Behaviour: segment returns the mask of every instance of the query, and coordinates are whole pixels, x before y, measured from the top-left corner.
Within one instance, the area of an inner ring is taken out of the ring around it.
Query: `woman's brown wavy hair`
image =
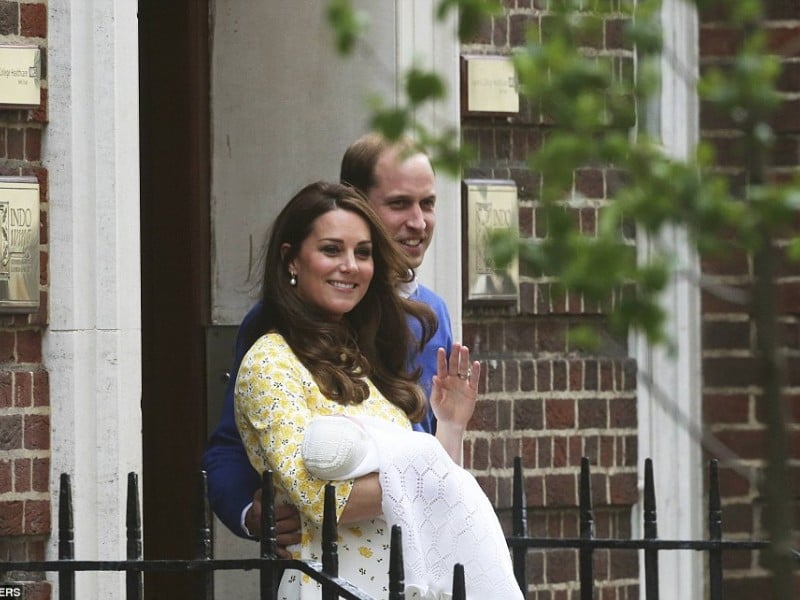
[[[385,397],[404,411],[413,422],[423,417],[426,404],[421,388],[417,385],[420,370],[409,372],[409,359],[412,352],[419,352],[435,331],[438,323],[435,314],[426,304],[399,297],[395,284],[409,279],[411,271],[406,257],[391,239],[384,226],[362,195],[354,188],[336,183],[316,182],[305,187],[293,197],[275,219],[267,240],[261,296],[261,312],[245,333],[248,346],[265,333],[274,331],[282,335],[296,355],[309,371],[325,396],[342,404],[358,404],[370,395],[364,377],[368,376]],[[312,230],[314,221],[326,212],[339,209],[351,212],[361,217],[368,225],[371,233],[374,274],[366,294],[359,304],[340,321],[332,321],[312,305],[300,299],[295,288],[290,285],[288,265]],[[423,334],[420,340],[415,339],[406,321],[409,315],[421,322]],[[287,243],[290,250],[281,251]]]

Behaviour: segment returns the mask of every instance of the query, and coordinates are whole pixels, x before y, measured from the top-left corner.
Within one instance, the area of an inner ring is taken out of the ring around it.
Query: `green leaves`
[[[350,0],[329,0],[326,13],[328,21],[333,31],[337,51],[342,55],[349,55],[366,28],[368,21],[366,15],[353,9]]]

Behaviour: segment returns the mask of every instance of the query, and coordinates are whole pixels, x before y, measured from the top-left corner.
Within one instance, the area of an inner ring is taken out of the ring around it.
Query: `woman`
[[[277,490],[301,511],[301,544],[293,551],[296,558],[319,560],[325,480],[312,476],[300,456],[303,434],[314,417],[328,415],[370,416],[407,428],[423,415],[425,403],[414,373],[406,372],[407,360],[416,343],[406,323],[407,314],[421,321],[424,342],[436,326],[435,317],[427,306],[399,297],[394,288],[409,277],[408,261],[394,245],[379,220],[358,192],[346,186],[319,182],[305,187],[285,206],[274,223],[267,246],[262,294],[262,311],[247,336],[253,341],[236,378],[235,418],[255,470],[272,469]],[[382,518],[380,482],[375,472],[337,483],[340,575],[375,597],[386,597],[390,532]],[[441,349],[430,402],[439,422],[436,436],[452,459],[460,464],[463,434],[475,404],[481,364],[470,364],[468,348],[455,344],[449,360]],[[292,571],[283,578],[278,597],[290,600],[319,597],[318,586],[306,576]]]

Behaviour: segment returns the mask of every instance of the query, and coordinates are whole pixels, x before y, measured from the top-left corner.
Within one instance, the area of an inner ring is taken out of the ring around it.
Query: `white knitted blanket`
[[[302,451],[309,471],[322,478],[331,479],[330,472],[334,472],[342,479],[361,476],[378,468],[382,490],[382,507],[388,526],[399,525],[402,531],[406,597],[424,600],[443,600],[451,596],[454,564],[464,565],[467,600],[521,600],[523,596],[514,578],[510,556],[503,532],[490,502],[472,475],[453,461],[435,438],[429,434],[407,430],[385,420],[371,417],[346,417],[317,417],[307,431]],[[330,469],[314,473],[321,465]],[[357,424],[357,430],[342,421]]]

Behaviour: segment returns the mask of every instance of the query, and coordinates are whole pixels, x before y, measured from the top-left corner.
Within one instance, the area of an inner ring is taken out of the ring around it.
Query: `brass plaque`
[[[516,302],[518,298],[519,277],[518,256],[514,257],[507,267],[501,269],[495,266],[489,245],[489,235],[498,230],[507,230],[518,233],[518,201],[516,182],[509,180],[464,180],[466,230],[467,234],[466,246],[467,256],[465,267],[466,285],[466,301],[482,300],[508,302]]]
[[[39,184],[35,178],[16,177],[0,177],[0,312],[31,312],[37,310],[39,305],[39,206]]]
[[[41,68],[41,55],[40,50],[37,46],[13,45],[0,45],[0,105],[19,106],[38,106],[40,102]]]
[[[466,112],[471,113],[491,113],[514,114],[519,112],[520,105],[517,78],[513,63],[510,57],[502,56],[465,56],[466,102]]]

